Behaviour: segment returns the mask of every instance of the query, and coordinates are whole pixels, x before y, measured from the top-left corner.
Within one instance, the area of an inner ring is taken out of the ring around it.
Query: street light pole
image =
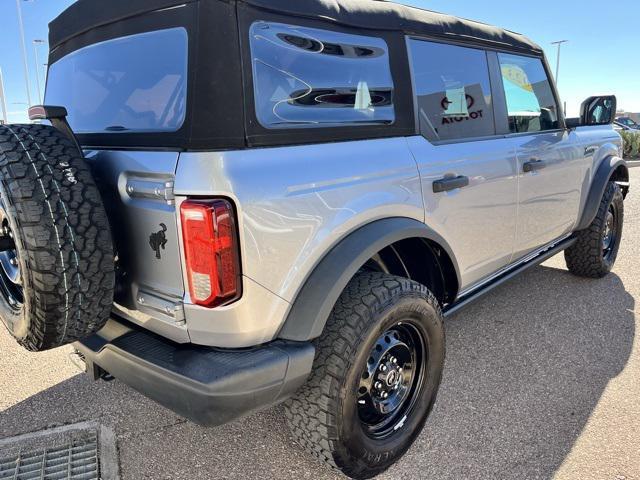
[[[35,69],[36,77],[36,81],[38,92],[38,97],[40,106],[43,104],[42,97],[42,93],[40,79],[40,72],[38,52],[38,46],[45,43],[44,40],[38,39],[34,39],[33,42],[34,46],[35,60],[36,71]]]
[[[30,108],[32,104],[31,99],[31,95],[28,64],[27,61],[27,52],[25,40],[25,36],[21,4],[21,0],[16,0],[16,4],[18,17],[18,21],[20,33],[23,59],[24,72],[26,85],[27,95],[27,102]]]
[[[0,107],[2,111],[2,118],[5,124],[8,124],[8,117],[7,110],[5,93],[3,79],[2,71],[0,68]]]
[[[555,79],[557,84],[559,80],[560,57],[561,53],[561,48],[562,44],[569,42],[569,40],[560,40],[562,41],[551,42],[552,45],[557,45],[557,55],[556,72]]]

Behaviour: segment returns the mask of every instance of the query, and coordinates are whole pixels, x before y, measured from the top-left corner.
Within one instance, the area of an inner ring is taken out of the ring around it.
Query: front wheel
[[[622,236],[624,216],[624,198],[619,185],[612,181],[608,184],[600,204],[596,217],[588,228],[577,233],[577,241],[565,251],[565,258],[567,266],[570,272],[578,276],[592,278],[602,278],[612,270],[616,260]]]
[[[436,299],[426,287],[407,279],[379,273],[365,273],[357,276],[351,281],[334,307],[323,334],[317,342],[317,352],[313,371],[307,383],[285,406],[287,421],[297,441],[318,458],[352,478],[363,479],[370,478],[384,471],[403,455],[419,434],[435,400],[441,377],[445,354],[445,337],[440,308]]]

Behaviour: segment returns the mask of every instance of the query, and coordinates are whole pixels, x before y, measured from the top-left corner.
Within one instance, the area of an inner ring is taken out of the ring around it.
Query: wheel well
[[[452,261],[444,249],[434,241],[422,238],[408,238],[394,243],[386,247],[376,254],[365,264],[364,269],[383,272],[411,279],[428,287],[443,306],[454,301],[459,287],[455,269]]]
[[[360,271],[381,271],[402,276],[420,282],[429,288],[443,306],[451,303],[458,294],[458,274],[454,257],[444,239],[418,220],[402,217],[393,217],[372,222],[351,233],[327,253],[311,273],[297,294],[279,334],[279,338],[294,341],[306,341],[320,337],[333,308],[350,280]]]
[[[629,189],[629,173],[628,168],[624,165],[619,165],[612,174],[610,178],[613,181],[621,183],[621,187],[623,194],[625,198],[628,193]]]

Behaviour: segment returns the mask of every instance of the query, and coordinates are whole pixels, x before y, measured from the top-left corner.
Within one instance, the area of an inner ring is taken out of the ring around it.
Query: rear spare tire
[[[81,154],[70,140],[54,128],[42,125],[0,125],[0,318],[16,340],[29,351],[41,351],[67,344],[90,335],[104,326],[111,311],[115,279],[113,245],[108,219],[97,188],[88,166]]]

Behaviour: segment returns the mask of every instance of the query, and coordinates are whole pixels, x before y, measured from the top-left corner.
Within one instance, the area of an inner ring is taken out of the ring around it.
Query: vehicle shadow
[[[563,270],[545,266],[536,268],[505,285],[447,321],[447,362],[438,401],[422,435],[404,458],[381,478],[392,479],[551,478],[572,448],[611,379],[617,376],[627,363],[635,335],[634,300],[615,273],[600,281],[581,280]],[[79,374],[0,413],[0,437],[53,425],[96,419],[116,429],[123,478],[284,479],[332,479],[338,476],[310,458],[294,444],[284,425],[280,406],[213,430],[186,422],[118,382],[94,383]]]
[[[551,478],[571,450],[610,380],[621,372],[630,357],[635,334],[634,299],[625,289],[619,277],[615,273],[599,281],[575,278],[565,270],[543,266],[531,270],[447,321],[447,361],[442,385],[436,406],[420,438],[399,467],[389,472],[388,478],[396,478],[409,463],[426,478]]]

